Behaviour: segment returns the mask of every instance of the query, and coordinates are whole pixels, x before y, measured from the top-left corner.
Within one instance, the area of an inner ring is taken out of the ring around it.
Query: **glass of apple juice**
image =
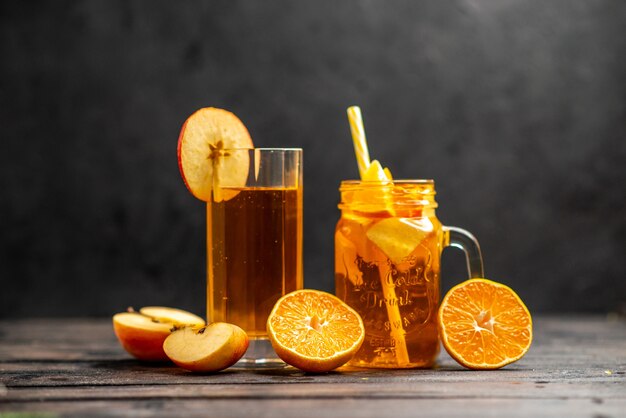
[[[246,353],[236,366],[253,368],[280,367],[285,365],[275,354],[267,337],[266,322],[271,309],[280,297],[303,286],[302,247],[303,210],[302,149],[270,148],[250,148],[246,149],[222,149],[222,153],[238,163],[239,172],[215,168],[212,197],[207,203],[207,314],[209,322],[227,322],[237,325],[246,331],[250,339],[250,345]]]

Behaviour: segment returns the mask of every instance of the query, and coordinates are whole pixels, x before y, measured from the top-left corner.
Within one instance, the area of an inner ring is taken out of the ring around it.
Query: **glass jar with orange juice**
[[[340,188],[341,198],[341,217],[336,226],[335,239],[335,263],[336,295],[360,313],[367,333],[364,343],[350,363],[354,366],[381,368],[408,368],[429,367],[434,364],[439,350],[437,311],[440,298],[440,266],[442,250],[448,245],[463,249],[467,256],[469,276],[483,277],[482,261],[479,245],[470,233],[458,228],[443,226],[436,216],[435,186],[432,180],[396,180],[387,182],[373,181],[343,181]]]

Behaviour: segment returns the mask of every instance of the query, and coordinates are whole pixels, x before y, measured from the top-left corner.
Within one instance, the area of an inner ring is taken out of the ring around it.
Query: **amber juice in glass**
[[[342,213],[335,232],[335,265],[336,295],[356,310],[362,317],[366,332],[365,342],[350,363],[354,366],[382,368],[406,368],[429,367],[433,365],[439,352],[437,313],[440,296],[440,261],[443,248],[448,245],[463,247],[468,255],[468,266],[471,261],[470,277],[482,276],[482,263],[477,242],[468,232],[457,228],[442,226],[435,213],[436,206],[434,182],[430,180],[402,180],[391,183],[342,181],[340,209]]]
[[[214,199],[207,204],[207,248],[208,252],[207,277],[207,314],[210,322],[226,322],[236,324],[245,330],[251,340],[251,344],[241,364],[260,366],[280,363],[267,340],[266,327],[267,318],[273,306],[282,295],[301,288],[303,283],[302,266],[302,197],[301,150],[256,149],[231,151],[230,152],[249,152],[250,174],[244,187],[233,187],[227,184],[218,185]]]

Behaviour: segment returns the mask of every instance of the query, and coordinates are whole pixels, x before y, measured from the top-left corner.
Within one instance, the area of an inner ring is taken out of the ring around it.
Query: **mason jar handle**
[[[468,273],[470,278],[483,278],[484,276],[483,264],[481,252],[479,244],[475,237],[469,232],[460,228],[448,226],[443,226],[444,238],[444,247],[451,246],[463,250],[465,254],[466,258]]]

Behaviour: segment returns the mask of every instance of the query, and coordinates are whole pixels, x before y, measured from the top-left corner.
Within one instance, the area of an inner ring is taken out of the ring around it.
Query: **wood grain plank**
[[[428,416],[525,416],[529,415],[584,416],[618,416],[626,407],[626,322],[597,317],[546,318],[540,317],[535,319],[535,340],[530,351],[521,361],[497,371],[467,371],[442,352],[436,369],[424,370],[385,370],[345,368],[326,374],[309,374],[290,368],[266,371],[246,371],[230,369],[216,374],[196,375],[167,364],[145,364],[132,359],[122,350],[116,340],[109,320],[74,319],[70,320],[34,320],[0,321],[0,411],[42,411],[80,416],[85,414],[124,415],[131,413],[143,415],[228,416],[355,416],[414,416],[416,411]]]
[[[562,399],[579,398],[626,399],[626,383],[623,378],[610,381],[596,382],[564,382],[543,383],[508,381],[494,382],[490,381],[476,382],[459,381],[451,382],[435,382],[419,381],[387,384],[339,383],[318,384],[314,383],[261,385],[251,384],[226,385],[220,384],[205,385],[111,386],[85,387],[9,388],[3,399],[9,402],[89,400],[158,398],[163,399],[284,399],[304,398],[319,399],[352,398],[374,399],[429,398],[458,398],[468,399],[477,398]]]
[[[125,360],[131,358],[119,345],[113,333],[110,320],[96,320],[78,319],[64,320],[26,320],[0,321],[0,363],[15,362],[83,362],[87,361]],[[602,317],[548,318],[536,318],[534,332],[535,336],[533,344],[528,354],[519,364],[526,364],[530,367],[552,364],[566,360],[572,365],[600,366],[609,362],[621,364],[626,362],[623,348],[626,346],[626,321],[610,321]],[[443,366],[449,365],[445,360],[447,356],[442,355]],[[612,361],[615,354],[617,361]]]
[[[43,402],[26,404],[0,405],[0,410],[18,412],[42,412],[74,417],[95,416],[214,417],[232,418],[239,417],[279,418],[286,417],[312,418],[316,417],[335,418],[345,417],[356,418],[376,417],[413,418],[417,416],[424,417],[568,417],[576,418],[605,417],[622,417],[626,408],[626,399],[612,399],[605,401],[594,399],[414,399],[377,399],[373,400],[348,398],[342,399],[278,399],[198,400],[162,400],[157,398],[138,401],[126,401]]]
[[[525,367],[522,363],[497,371],[468,371],[455,364],[450,364],[434,370],[386,370],[342,368],[338,371],[325,374],[308,374],[292,368],[280,370],[256,371],[228,370],[214,374],[199,375],[187,372],[174,366],[147,366],[132,359],[115,362],[64,363],[59,364],[41,363],[8,363],[0,364],[0,380],[6,387],[42,387],[134,385],[213,384],[272,384],[285,383],[290,384],[313,383],[366,383],[380,385],[418,381],[438,383],[467,382],[541,382],[574,381],[604,383],[618,380],[623,381],[626,377],[626,367],[616,368],[616,363],[607,363],[594,367],[586,367],[565,368],[560,364],[536,368]]]
[[[326,375],[309,375],[293,369],[250,372],[228,370],[214,375],[194,375],[170,365],[150,365],[133,360],[119,346],[111,330],[110,321],[79,320],[31,320],[0,322],[0,382],[9,387],[41,386],[153,384],[252,383],[302,383],[357,382],[368,381],[373,384],[381,384],[418,379],[437,382],[472,381],[546,381],[572,379],[603,381],[608,370],[613,377],[623,376],[626,371],[626,324],[618,321],[611,322],[601,318],[580,318],[570,319],[538,318],[536,322],[535,341],[530,351],[521,361],[495,372],[466,371],[442,351],[437,370],[373,370],[344,368]],[[51,333],[51,329],[56,330],[49,341],[41,336]]]

